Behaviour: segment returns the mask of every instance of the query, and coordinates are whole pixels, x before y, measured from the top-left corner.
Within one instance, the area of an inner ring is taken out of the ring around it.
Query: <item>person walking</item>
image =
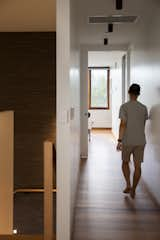
[[[117,148],[118,151],[122,151],[122,169],[124,177],[126,181],[126,187],[123,192],[130,195],[133,198],[135,198],[136,190],[138,184],[141,177],[141,163],[143,162],[145,145],[146,145],[145,128],[145,124],[148,117],[148,112],[147,107],[138,101],[138,98],[140,94],[141,89],[138,84],[132,84],[129,89],[128,94],[129,92],[129,101],[120,107],[119,116],[120,120],[119,133]],[[134,173],[132,186],[130,179],[130,168],[129,164],[131,159],[131,155],[133,155],[134,167]]]

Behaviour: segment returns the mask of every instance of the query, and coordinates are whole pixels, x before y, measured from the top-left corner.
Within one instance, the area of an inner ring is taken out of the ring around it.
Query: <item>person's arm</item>
[[[124,135],[127,123],[127,111],[124,105],[123,104],[120,108],[119,115],[120,122],[119,129],[119,136],[118,140],[117,149],[118,151],[122,150],[122,142]]]
[[[126,127],[126,121],[125,120],[121,120],[119,128],[119,139],[122,140],[123,138]]]
[[[119,136],[118,140],[117,149],[118,151],[122,150],[122,140],[125,132],[126,126],[126,121],[122,119],[121,120],[119,128]]]

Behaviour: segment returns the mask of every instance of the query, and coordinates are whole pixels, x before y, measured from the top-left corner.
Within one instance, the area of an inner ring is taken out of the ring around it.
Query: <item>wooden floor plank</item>
[[[0,240],[42,240],[43,238],[43,236],[39,236],[35,235],[31,236],[21,235],[15,235],[11,236],[0,236]]]
[[[107,131],[104,132],[100,131],[94,131],[92,134],[92,139],[89,148],[89,156],[88,160],[83,160],[81,164],[81,172],[76,209],[75,224],[74,229],[73,240],[143,240],[160,240],[160,208],[159,206],[148,193],[143,186],[143,180],[137,190],[136,200],[132,200],[129,196],[122,193],[124,186],[124,180],[121,171],[121,155],[115,151],[115,140],[111,133]],[[132,163],[130,167],[134,167]]]
[[[1,234],[0,239],[1,240],[43,240],[43,236],[41,235],[31,235],[33,236],[29,235],[28,236],[26,235],[20,235],[6,236],[2,236]],[[53,239],[54,240],[56,240],[55,236]]]

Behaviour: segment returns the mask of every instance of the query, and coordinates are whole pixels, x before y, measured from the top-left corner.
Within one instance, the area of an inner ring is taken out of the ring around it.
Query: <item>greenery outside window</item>
[[[109,84],[110,72],[110,68],[106,67],[92,67],[90,68],[89,69],[89,109],[102,109],[106,110],[110,108],[109,99]]]

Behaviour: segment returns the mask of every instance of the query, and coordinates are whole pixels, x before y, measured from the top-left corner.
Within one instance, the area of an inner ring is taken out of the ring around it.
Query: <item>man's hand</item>
[[[117,151],[122,151],[122,142],[118,142],[117,147]]]

